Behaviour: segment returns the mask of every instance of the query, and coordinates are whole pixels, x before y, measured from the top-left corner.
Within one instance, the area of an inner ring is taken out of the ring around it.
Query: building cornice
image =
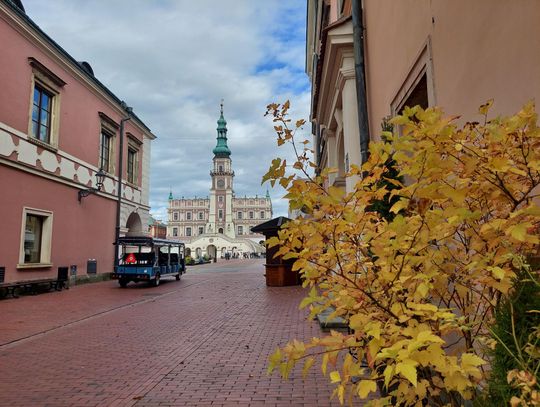
[[[314,102],[315,109],[312,113],[312,118],[321,124],[327,124],[330,119],[330,112],[334,109],[338,99],[337,97],[343,88],[344,82],[347,80],[355,77],[354,64],[351,66],[344,66],[345,59],[354,57],[353,46],[353,32],[351,19],[347,18],[339,24],[331,26],[326,35],[324,51],[325,58],[322,64],[320,73],[318,76],[316,99]]]
[[[321,83],[324,67],[328,65],[333,60],[329,54],[328,56],[328,41],[332,46],[332,41],[336,34],[343,31],[342,26],[347,25],[347,31],[350,31],[350,41],[352,45],[352,16],[345,16],[332,23],[325,27],[322,31],[320,42],[321,41],[320,53],[315,74],[315,79],[313,83],[312,114],[311,120],[316,120],[319,102],[319,96],[321,87]]]

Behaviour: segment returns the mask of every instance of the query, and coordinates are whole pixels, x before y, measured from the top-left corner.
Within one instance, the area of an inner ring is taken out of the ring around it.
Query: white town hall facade
[[[223,115],[223,105],[221,105],[221,114],[217,124],[217,144],[213,151],[213,167],[210,173],[211,177],[211,186],[208,198],[190,198],[174,199],[171,192],[169,199],[167,237],[170,239],[183,241],[192,257],[197,258],[206,255],[211,258],[223,256],[227,253],[231,254],[256,253],[264,252],[264,247],[258,243],[264,240],[264,236],[252,233],[250,228],[272,218],[272,203],[268,193],[263,197],[236,197],[234,192],[233,185],[234,172],[232,168],[231,152],[227,144],[227,133],[226,122]]]

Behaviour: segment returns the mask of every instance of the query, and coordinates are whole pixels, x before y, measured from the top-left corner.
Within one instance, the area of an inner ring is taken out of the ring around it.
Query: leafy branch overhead
[[[311,317],[329,307],[349,321],[350,334],[334,332],[306,343],[293,341],[272,355],[268,371],[278,369],[282,376],[289,377],[298,363],[303,364],[303,374],[308,374],[316,358],[320,359],[322,371],[336,387],[335,394],[342,403],[350,396],[373,399],[369,405],[419,406],[423,405],[458,406],[465,400],[475,398],[489,376],[487,351],[498,345],[489,328],[493,323],[495,306],[510,294],[518,274],[538,278],[528,264],[528,256],[539,251],[538,227],[540,222],[540,208],[537,203],[540,180],[540,136],[534,104],[530,103],[512,117],[487,119],[492,100],[480,108],[481,121],[459,125],[457,117],[445,117],[439,108],[407,108],[384,128],[383,142],[371,143],[369,159],[360,169],[353,165],[346,176],[358,182],[349,192],[332,185],[334,169],[324,169],[312,177],[309,142],[295,140],[296,131],[306,123],[301,120],[294,124],[288,117],[289,103],[269,105],[267,114],[273,119],[279,145],[291,144],[296,154],[296,162],[291,166],[278,157],[262,180],[286,187],[291,209],[302,209],[306,215],[287,223],[277,237],[267,242],[271,246],[280,245],[277,254],[295,260],[294,269],[300,270],[310,291],[301,306],[310,308]],[[538,383],[529,381],[529,396],[538,390]],[[508,379],[516,381],[517,373]],[[528,374],[538,375],[538,369]]]

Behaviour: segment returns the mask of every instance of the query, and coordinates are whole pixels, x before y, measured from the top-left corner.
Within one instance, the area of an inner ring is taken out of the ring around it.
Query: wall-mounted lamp
[[[78,193],[78,199],[79,203],[81,202],[82,198],[89,196],[90,194],[94,194],[101,190],[103,186],[104,180],[106,176],[106,174],[101,168],[96,174],[96,187],[98,188],[91,188],[83,190],[79,190]]]

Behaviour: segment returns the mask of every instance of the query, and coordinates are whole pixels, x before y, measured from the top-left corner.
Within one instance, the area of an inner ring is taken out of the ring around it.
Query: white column
[[[348,163],[349,168],[345,167],[345,171],[349,170],[351,164],[361,166],[360,140],[358,118],[356,88],[354,73],[354,61],[348,58],[344,60],[344,66],[341,71],[344,81],[342,91],[343,121],[343,126],[344,146],[345,158]],[[358,177],[349,177],[346,181],[346,187],[347,193],[351,191],[358,180]]]

